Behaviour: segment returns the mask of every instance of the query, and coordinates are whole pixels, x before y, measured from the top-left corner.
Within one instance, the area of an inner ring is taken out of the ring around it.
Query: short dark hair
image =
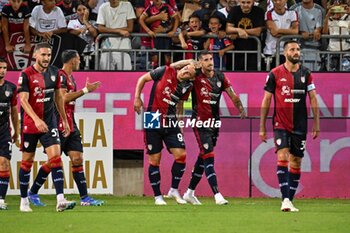
[[[209,54],[212,55],[212,52],[211,52],[207,50],[202,50],[199,54],[198,59],[202,59],[202,57]]]
[[[35,46],[34,52],[35,50],[35,52],[40,49],[43,48],[47,48],[52,49],[51,45],[49,43],[45,42],[39,42],[41,43],[37,43]]]
[[[0,63],[6,63],[7,65],[7,62],[5,58],[4,57],[0,57]]]
[[[200,20],[198,21],[201,21],[200,17],[196,14],[193,14],[189,16],[188,20],[189,22],[191,18],[196,18]]]
[[[62,63],[66,63],[70,61],[73,58],[79,55],[79,54],[76,50],[72,50],[71,49],[63,51],[61,57]]]
[[[284,42],[283,48],[286,49],[287,45],[294,43],[298,44],[299,46],[299,42],[295,40],[291,39],[292,40],[288,40]]]

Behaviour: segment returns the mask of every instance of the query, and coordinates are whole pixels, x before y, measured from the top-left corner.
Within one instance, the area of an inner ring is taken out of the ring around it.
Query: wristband
[[[84,94],[85,94],[89,93],[89,89],[88,91],[87,87],[84,87],[82,90]]]

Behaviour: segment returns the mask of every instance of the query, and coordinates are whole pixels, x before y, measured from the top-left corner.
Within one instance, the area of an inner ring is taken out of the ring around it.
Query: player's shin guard
[[[181,157],[181,158],[174,161],[171,172],[172,172],[172,182],[171,187],[175,189],[178,189],[179,184],[185,171],[186,162],[185,164],[186,159],[186,155],[185,155]]]
[[[219,192],[218,188],[217,179],[214,167],[214,153],[212,152],[203,156],[204,160],[204,164],[205,172],[208,182],[214,194],[216,194]]]
[[[0,171],[0,199],[5,199],[8,187],[10,175],[10,171],[8,170],[4,171]]]
[[[292,201],[296,192],[300,181],[301,173],[301,169],[299,168],[290,168],[289,175],[289,181],[288,179],[289,186],[289,197],[290,201]]]
[[[197,160],[194,166],[192,173],[192,175],[188,189],[195,190],[202,177],[204,170],[204,163],[203,159],[199,156],[198,156]]]
[[[154,193],[154,196],[160,196],[161,194],[160,187],[160,183],[161,179],[159,166],[155,166],[151,164],[150,163],[148,172],[149,176],[149,180]]]
[[[56,194],[63,194],[64,178],[62,166],[62,161],[60,156],[55,156],[49,160],[51,167],[52,175],[52,179],[56,190]]]
[[[38,194],[39,189],[40,189],[47,179],[47,178],[51,171],[50,167],[45,163],[40,167],[40,168],[36,177],[30,190],[30,193],[33,194]]]
[[[79,192],[81,198],[83,198],[87,196],[87,189],[86,180],[84,172],[84,169],[82,165],[77,165],[79,166],[72,166],[72,172],[74,180],[78,188]]]
[[[20,194],[22,198],[26,198],[28,195],[28,189],[30,177],[31,168],[33,163],[33,161],[26,161],[22,160],[19,172],[20,190]]]
[[[278,161],[277,164],[277,175],[280,189],[282,196],[282,200],[284,200],[284,198],[289,198],[289,193],[288,174],[288,161]]]

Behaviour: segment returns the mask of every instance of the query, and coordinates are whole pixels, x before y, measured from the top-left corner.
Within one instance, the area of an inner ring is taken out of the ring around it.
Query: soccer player
[[[76,202],[68,201],[64,198],[63,189],[64,180],[62,166],[62,161],[60,155],[60,142],[55,113],[55,104],[61,116],[64,130],[64,136],[68,136],[70,132],[69,126],[64,108],[63,98],[60,89],[60,81],[57,68],[49,65],[52,54],[51,46],[47,43],[38,43],[34,50],[35,64],[27,68],[22,71],[18,80],[18,91],[23,112],[21,122],[22,130],[21,134],[22,142],[21,140],[22,162],[19,170],[20,192],[21,196],[20,211],[25,212],[31,212],[28,196],[28,189],[31,169],[35,155],[35,151],[39,140],[43,146],[50,162],[53,182],[56,190],[57,198],[56,210],[60,212],[65,210],[74,208]]]
[[[76,50],[65,50],[62,54],[62,58],[63,68],[60,70],[59,75],[61,79],[61,91],[64,99],[65,109],[70,129],[70,134],[68,137],[64,137],[62,133],[63,129],[62,120],[56,111],[56,115],[58,122],[58,127],[61,143],[61,150],[72,160],[72,169],[73,177],[79,191],[81,203],[82,206],[100,206],[104,204],[104,202],[100,200],[96,200],[90,197],[87,192],[87,188],[83,165],[83,149],[80,132],[78,128],[74,117],[75,103],[76,99],[88,93],[96,90],[101,84],[99,81],[90,84],[87,78],[85,88],[78,90],[77,89],[75,80],[71,72],[79,70],[80,60],[80,56]],[[45,204],[41,202],[38,192],[41,187],[45,182],[51,170],[49,161],[42,165],[32,186],[28,193],[29,200],[36,206],[44,206]]]
[[[135,92],[134,109],[139,115],[143,106],[143,102],[141,99],[141,92],[146,82],[154,81],[147,110],[149,112],[151,112],[154,118],[160,118],[160,122],[164,121],[169,122],[177,122],[176,111],[177,102],[189,96],[189,91],[193,84],[191,80],[195,75],[195,69],[194,65],[188,65],[187,59],[167,66],[162,66],[143,75],[139,79],[137,83]],[[149,162],[149,170],[148,168],[149,179],[154,193],[156,205],[167,205],[162,196],[160,189],[160,183],[161,179],[159,165],[160,167],[161,153],[163,146],[163,141],[166,145],[168,150],[173,156],[175,160],[172,167],[172,183],[171,188],[168,193],[168,197],[174,197],[179,204],[187,203],[181,197],[178,191],[178,187],[185,170],[186,155],[185,146],[183,135],[179,127],[173,127],[165,128],[161,125],[159,129],[145,129],[145,141]],[[175,69],[184,66],[179,70]]]
[[[265,125],[272,97],[273,96],[275,102],[273,120],[274,135],[277,157],[277,175],[282,196],[282,202],[281,211],[291,211],[295,212],[299,211],[292,203],[296,191],[299,183],[301,172],[301,164],[305,149],[307,129],[307,119],[306,96],[308,94],[314,118],[312,130],[312,135],[313,139],[317,138],[320,132],[319,121],[319,111],[316,96],[315,84],[313,82],[313,77],[309,69],[299,64],[300,58],[300,47],[297,42],[292,40],[284,42],[284,55],[286,59],[285,63],[273,69],[269,74],[264,88],[265,92],[261,107],[261,114],[259,135],[262,141],[266,142],[267,137]]]
[[[10,161],[12,153],[12,143],[14,143],[18,140],[19,132],[19,126],[17,106],[17,92],[16,85],[4,79],[6,75],[7,69],[7,64],[4,59],[0,58],[0,120],[0,210],[7,210],[7,203],[5,203],[5,199],[8,187],[10,175]],[[11,138],[10,117],[12,122],[13,127],[12,128],[14,132]]]
[[[214,65],[213,54],[207,51],[202,51],[199,56],[199,61],[201,65],[201,72],[195,79],[192,92],[192,106],[193,110],[192,115],[192,119],[203,122],[209,120],[214,120],[218,123],[220,122],[219,110],[220,106],[219,105],[222,92],[226,92],[237,109],[239,110],[241,118],[245,118],[246,113],[239,98],[233,89],[229,81],[222,72],[214,70]],[[201,179],[203,172],[205,172],[208,182],[214,194],[216,204],[223,205],[228,203],[219,191],[214,166],[214,159],[215,155],[214,150],[219,132],[219,125],[221,124],[213,124],[213,127],[206,128],[197,126],[201,124],[194,124],[197,125],[193,128],[200,150],[199,155],[193,169],[191,180],[187,190],[183,196],[183,199],[192,204],[197,205],[201,205],[201,203],[194,194],[194,191]]]

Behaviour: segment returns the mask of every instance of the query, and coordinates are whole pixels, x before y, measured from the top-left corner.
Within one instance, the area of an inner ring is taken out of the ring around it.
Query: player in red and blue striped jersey
[[[273,69],[269,74],[264,88],[265,92],[261,107],[261,111],[260,130],[259,135],[262,141],[266,142],[267,137],[265,125],[272,97],[275,101],[274,107],[273,122],[274,135],[277,157],[277,175],[282,196],[282,203],[281,210],[295,212],[299,211],[292,203],[295,194],[300,181],[301,171],[301,164],[305,149],[307,129],[307,118],[306,97],[309,96],[310,103],[314,118],[312,130],[312,136],[314,139],[318,137],[320,131],[319,122],[319,112],[318,103],[316,97],[316,88],[313,82],[313,77],[309,69],[299,64],[300,58],[300,45],[295,41],[285,41],[284,48],[284,55],[286,59],[285,63]]]

